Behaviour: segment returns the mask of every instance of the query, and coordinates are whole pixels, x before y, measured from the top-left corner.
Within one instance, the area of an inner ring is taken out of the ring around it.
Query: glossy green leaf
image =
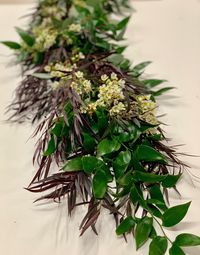
[[[149,249],[149,255],[164,255],[166,253],[168,245],[168,242],[166,237],[164,237],[158,236],[154,238],[150,244]]]
[[[116,178],[117,179],[122,176],[128,167],[129,164],[131,159],[131,155],[130,151],[126,150],[128,151],[121,151],[118,155],[113,163],[113,166]]]
[[[147,162],[155,162],[166,163],[166,158],[160,153],[151,147],[146,145],[139,145],[137,149],[135,153],[136,153],[138,160],[141,160]]]
[[[130,192],[130,197],[133,204],[137,203],[138,202],[144,207],[146,206],[143,196],[142,192],[139,186],[138,186],[133,183],[132,182],[132,186]]]
[[[116,50],[117,53],[120,54],[124,52],[127,47],[128,46],[119,46]]]
[[[41,79],[50,79],[53,77],[48,73],[34,73],[32,74],[31,75],[31,76]]]
[[[185,255],[184,251],[179,247],[174,244],[173,244],[171,248],[169,250],[169,255]]]
[[[83,169],[86,173],[90,174],[93,173],[96,167],[97,167],[98,159],[96,157],[92,156],[85,156],[83,157],[82,158]]]
[[[132,175],[132,171],[130,171],[126,173],[121,175],[121,177],[117,179],[117,183],[118,183],[122,186],[126,186],[131,184],[133,180]]]
[[[44,58],[44,52],[35,52],[33,55],[33,63],[37,65],[41,64]]]
[[[118,66],[124,59],[124,58],[122,54],[113,54],[107,58],[108,60],[109,61],[115,65]]]
[[[177,175],[168,175],[162,182],[162,186],[166,188],[174,187],[179,180],[181,176],[181,174]]]
[[[153,239],[158,236],[154,227],[153,226],[150,234],[149,236],[152,240]]]
[[[165,82],[166,82],[166,80],[152,79],[147,79],[149,80],[145,80],[143,81],[145,85],[149,88],[152,88],[161,84]]]
[[[158,208],[152,204],[148,204],[145,209],[155,216],[156,217],[161,219],[162,218],[162,214]]]
[[[147,199],[146,202],[148,204],[162,205],[164,205],[166,204],[162,201],[155,199]]]
[[[135,232],[136,247],[137,251],[147,240],[148,239],[152,229],[153,223],[153,219],[148,217],[145,217],[140,220],[140,221],[137,225]]]
[[[158,175],[150,173],[140,172],[142,171],[134,171],[134,174],[133,175],[135,180],[149,183],[154,183],[163,181],[166,177],[166,175]]]
[[[125,150],[127,151],[121,151],[116,158],[115,162],[117,162],[115,163],[122,166],[127,165],[130,163],[131,158],[131,154],[129,150]]]
[[[160,185],[158,184],[156,184],[154,185],[149,188],[149,192],[152,200],[153,198],[155,201],[155,199],[160,201],[163,204],[157,204],[159,203],[155,204],[161,209],[165,211],[166,209],[167,211],[167,207],[165,203],[163,195],[160,189]]]
[[[125,28],[130,19],[130,17],[127,17],[125,18],[118,23],[117,26],[117,30],[125,29],[124,28],[124,26]]]
[[[55,141],[53,136],[52,136],[48,144],[47,150],[45,151],[43,155],[46,156],[48,156],[54,153],[56,149]]]
[[[99,157],[104,155],[109,154],[115,151],[118,151],[120,149],[121,145],[117,140],[114,140],[104,139],[98,144],[97,149],[97,156]]]
[[[133,227],[135,225],[135,221],[132,216],[130,216],[128,217],[122,221],[118,227],[117,226],[116,233],[117,235],[121,235],[125,233],[130,231]]]
[[[96,172],[93,178],[92,184],[94,196],[99,199],[103,198],[107,190],[107,184],[108,182],[107,177],[103,171],[100,170]]]
[[[101,160],[98,160],[96,171],[100,171],[99,170],[103,172],[105,175],[107,179],[107,182],[111,182],[113,179],[113,177],[110,170],[109,166],[105,164],[106,163]]]
[[[172,207],[165,211],[165,213],[163,215],[162,221],[162,225],[166,227],[171,227],[179,223],[185,216],[188,210],[191,203],[191,202]]]
[[[68,160],[63,168],[64,171],[69,172],[74,171],[78,171],[83,170],[82,159],[82,157],[78,157]]]
[[[152,93],[154,97],[159,96],[169,91],[170,90],[175,89],[175,87],[167,87],[163,88],[157,91],[153,91],[153,93]]]
[[[96,141],[95,138],[94,138],[88,134],[86,133],[84,133],[83,136],[83,144],[84,150],[85,148],[87,152],[93,152],[96,145]]]
[[[62,132],[63,126],[64,125],[60,122],[56,122],[58,123],[55,123],[55,125],[51,132],[52,132],[52,135],[53,133],[56,137],[60,137]]]
[[[134,66],[133,70],[138,72],[139,71],[143,71],[148,65],[152,63],[151,61],[146,61],[141,63],[140,63],[135,66]]]
[[[27,45],[31,47],[31,45],[32,47],[35,41],[34,37],[33,37],[28,33],[20,28],[16,28],[17,33],[18,33],[21,38]]]
[[[12,49],[16,49],[16,50],[21,48],[21,45],[18,43],[10,41],[2,41],[1,43],[8,47]]]
[[[178,235],[176,238],[174,243],[178,246],[186,247],[191,246],[196,246],[200,245],[200,237],[192,234],[187,233],[183,233],[183,234]]]

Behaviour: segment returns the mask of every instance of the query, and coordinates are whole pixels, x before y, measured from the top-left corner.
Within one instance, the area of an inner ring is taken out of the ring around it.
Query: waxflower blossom
[[[149,95],[140,95],[136,97],[137,105],[138,105],[138,109],[137,113],[139,118],[153,125],[157,125],[158,123],[157,119],[155,115],[156,110],[157,106],[156,103],[151,100],[151,96]]]
[[[106,74],[105,74],[101,76],[101,80],[104,82],[109,78]]]
[[[121,79],[120,80],[115,72],[111,73],[110,77],[106,74],[101,75],[101,80],[103,84],[99,86],[97,95],[98,99],[94,102],[90,102],[81,108],[81,112],[84,113],[88,112],[91,116],[93,114],[92,113],[96,111],[97,107],[105,107],[109,112],[110,116],[115,116],[123,114],[121,113],[125,111],[126,111],[126,107],[124,103],[124,98],[123,89],[125,85],[125,81]],[[88,85],[90,84],[85,83]]]
[[[81,25],[79,24],[71,24],[69,27],[69,31],[71,32],[75,32],[80,33],[81,29]]]
[[[55,18],[59,20],[63,19],[61,18],[65,16],[66,11],[62,9],[57,5],[52,5],[50,6],[43,6],[42,10],[41,11],[41,15],[44,17],[48,17],[50,16]]]
[[[36,40],[34,46],[35,49],[42,52],[43,51],[47,50],[56,43],[56,39],[58,34],[57,31],[56,31],[52,29],[46,28],[47,29],[43,29],[40,34],[36,37]]]
[[[119,116],[124,112],[126,111],[126,107],[124,103],[120,102],[119,103],[115,105],[109,110],[109,114],[112,116]]]
[[[106,81],[105,82],[104,84],[100,86],[99,91],[98,98],[97,102],[99,106],[104,106],[102,107],[111,106],[112,104],[116,105],[117,104],[124,99],[123,89],[125,85],[125,83],[122,79],[118,79],[117,75],[114,73],[112,73],[110,77],[110,78],[106,75],[102,75],[101,78],[102,81]]]

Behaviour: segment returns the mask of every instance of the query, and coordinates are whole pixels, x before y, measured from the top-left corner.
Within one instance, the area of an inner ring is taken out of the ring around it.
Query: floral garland
[[[109,210],[116,222],[116,235],[123,235],[126,240],[126,233],[133,233],[136,243],[136,250],[144,245],[148,239],[152,239],[149,248],[149,255],[163,255],[169,250],[169,255],[185,255],[182,247],[200,245],[200,237],[187,233],[179,234],[174,241],[168,237],[165,231],[165,227],[171,227],[179,223],[185,216],[190,206],[190,202],[169,208],[168,197],[168,189],[172,188],[177,191],[176,185],[180,178],[186,165],[177,158],[175,148],[166,145],[167,138],[163,134],[160,122],[156,116],[156,97],[173,88],[168,86],[155,91],[155,87],[162,84],[165,80],[151,79],[145,79],[142,75],[145,68],[151,62],[144,62],[132,67],[130,61],[123,56],[123,52],[126,48],[118,43],[124,40],[124,34],[130,17],[122,17],[119,21],[119,15],[123,16],[130,7],[127,0],[42,0],[32,15],[32,19],[27,31],[17,28],[18,33],[21,39],[20,43],[6,41],[1,43],[15,50],[17,62],[21,64],[24,78],[16,91],[16,98],[9,108],[12,113],[10,120],[16,122],[22,122],[29,119],[34,123],[40,121],[34,135],[40,135],[33,159],[39,165],[38,169],[27,190],[45,194],[37,200],[50,199],[57,201],[67,198],[69,216],[78,205],[88,206],[88,211],[80,224],[81,236],[90,226],[97,235],[96,223],[103,208]],[[53,173],[52,162],[56,162],[60,171]]]

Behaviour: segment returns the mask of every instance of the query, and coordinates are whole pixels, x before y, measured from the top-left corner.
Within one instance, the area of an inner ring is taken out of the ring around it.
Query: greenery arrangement
[[[163,255],[169,250],[169,255],[185,255],[182,247],[200,245],[200,237],[187,233],[179,234],[174,241],[166,235],[165,228],[171,227],[179,223],[185,216],[190,206],[190,202],[169,208],[168,189],[173,189],[177,191],[176,185],[181,177],[186,165],[177,158],[176,148],[167,145],[168,140],[163,133],[160,122],[156,116],[156,97],[173,88],[171,87],[155,88],[166,81],[155,79],[145,79],[143,73],[145,68],[150,62],[144,62],[132,67],[131,62],[122,55],[126,47],[121,44],[130,17],[125,15],[129,9],[128,0],[42,0],[33,12],[30,24],[27,30],[15,28],[21,39],[20,43],[8,41],[1,42],[15,51],[18,63],[22,66],[23,79],[16,91],[15,101],[8,108],[12,113],[10,120],[16,122],[22,122],[29,119],[33,122],[39,122],[34,134],[39,136],[33,161],[38,163],[39,167],[27,190],[33,192],[44,193],[37,201],[45,199],[52,199],[57,202],[67,198],[69,216],[77,206],[88,206],[88,210],[80,225],[81,236],[90,226],[97,235],[96,223],[104,207],[113,215],[116,224],[116,235],[123,235],[126,240],[126,233],[132,233],[136,243],[136,250],[144,245],[148,239],[152,239],[149,248],[149,255]],[[51,166],[55,161],[60,171]]]

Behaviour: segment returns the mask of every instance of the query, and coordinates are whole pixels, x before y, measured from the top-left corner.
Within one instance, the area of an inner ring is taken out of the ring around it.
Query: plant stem
[[[162,226],[159,221],[155,218],[153,214],[150,213],[154,220],[156,221],[164,235],[171,244],[173,243],[170,239],[166,234]]]

